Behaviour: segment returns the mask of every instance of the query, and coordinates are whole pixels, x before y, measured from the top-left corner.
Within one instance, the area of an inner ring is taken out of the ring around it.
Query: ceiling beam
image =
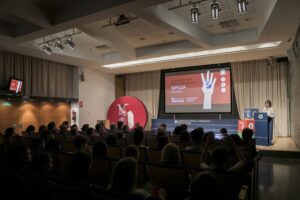
[[[128,43],[122,38],[121,38],[117,35],[108,29],[103,29],[105,28],[94,30],[86,26],[77,27],[82,31],[95,39],[96,39],[115,49],[120,53],[126,57],[130,59],[135,59],[136,57],[136,52],[135,48]]]
[[[163,6],[159,5],[154,6],[143,10],[139,10],[134,12],[136,15],[149,21],[156,24],[161,25],[161,26],[173,31],[182,36],[186,39],[202,47],[208,47],[208,49],[211,45],[211,38],[210,34],[198,26],[192,24],[174,13]]]

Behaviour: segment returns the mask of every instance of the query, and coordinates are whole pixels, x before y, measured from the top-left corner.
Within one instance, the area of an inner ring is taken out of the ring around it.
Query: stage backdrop
[[[289,136],[288,129],[288,120],[289,113],[288,113],[287,90],[287,75],[288,63],[278,63],[274,60],[271,65],[268,65],[268,60],[264,59],[262,60],[248,61],[235,63],[231,63],[233,80],[235,95],[237,101],[238,111],[241,119],[243,119],[244,108],[257,108],[262,109],[263,106],[266,99],[270,99],[272,102],[276,112],[274,136]],[[125,94],[139,98],[145,105],[148,111],[148,123],[145,129],[150,130],[151,126],[151,118],[157,118],[159,102],[160,78],[160,71],[155,71],[153,72],[148,72],[125,75]]]

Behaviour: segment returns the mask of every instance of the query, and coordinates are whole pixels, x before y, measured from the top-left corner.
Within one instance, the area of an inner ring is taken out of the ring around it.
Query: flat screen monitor
[[[17,94],[21,94],[22,92],[23,85],[23,81],[19,79],[11,78],[9,82],[9,86],[8,91],[11,93]]]

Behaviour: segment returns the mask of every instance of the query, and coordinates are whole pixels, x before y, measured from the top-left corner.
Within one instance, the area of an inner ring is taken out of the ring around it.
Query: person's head
[[[139,151],[137,146],[135,145],[128,145],[125,149],[125,157],[132,157],[136,159],[137,161],[139,158]]]
[[[135,122],[135,127],[134,125],[135,129],[142,128],[143,130],[143,128],[138,121],[136,124]]]
[[[265,103],[265,105],[267,108],[272,107],[272,104],[270,100],[266,100]]]
[[[117,139],[116,135],[112,134],[109,134],[106,139],[106,142],[108,146],[117,145]]]
[[[10,137],[15,135],[15,129],[12,127],[10,127],[5,130],[5,135],[6,137]]]
[[[253,130],[249,128],[244,128],[242,131],[242,137],[244,141],[248,141],[252,140],[253,134]]]
[[[35,129],[36,128],[32,125],[30,125],[26,128],[25,132],[28,133],[34,133]]]
[[[224,147],[219,147],[215,148],[215,149],[212,154],[212,162],[218,167],[223,167],[223,166],[228,160],[228,153]]]
[[[117,128],[116,124],[110,124],[110,132],[114,132]]]
[[[173,143],[169,143],[162,149],[161,154],[161,162],[162,164],[171,165],[180,165],[181,161],[181,156],[179,147],[175,144]]]
[[[45,150],[50,151],[60,151],[61,149],[61,145],[58,139],[56,138],[49,138],[46,142],[45,146]]]
[[[119,129],[115,131],[115,135],[116,135],[118,139],[122,139],[124,135],[124,131]]]
[[[90,128],[87,128],[86,132],[87,136],[92,136],[94,132],[94,129],[92,127],[88,127]]]
[[[33,173],[48,173],[52,171],[53,167],[53,163],[51,155],[49,153],[41,152],[43,153],[39,153],[32,157],[31,163],[30,163],[29,167],[29,171]]]
[[[112,177],[111,181],[110,190],[117,192],[120,194],[126,194],[131,193],[135,190],[137,181],[137,162],[134,158],[130,157],[127,157],[122,159],[117,162],[113,169]]]
[[[45,130],[48,128],[44,125],[42,125],[40,126],[39,127],[38,133],[40,134]]]
[[[53,122],[48,123],[47,128],[49,131],[54,131],[56,129],[56,125],[55,122],[51,121]]]
[[[208,138],[211,138],[213,141],[215,139],[214,132],[208,132],[204,134],[203,139],[204,143],[207,142]]]
[[[62,124],[59,126],[59,133],[62,134],[66,134],[67,132],[68,127],[66,125]]]
[[[84,182],[88,181],[91,159],[89,155],[83,152],[77,152],[72,156],[71,161],[69,175],[69,179],[75,181],[80,182]]]
[[[236,145],[240,146],[242,142],[242,141],[239,135],[235,134],[232,134],[228,137],[230,137]]]
[[[62,123],[68,130],[69,126],[69,121],[65,121]]]
[[[9,169],[16,169],[16,170],[20,169],[25,168],[30,161],[31,159],[31,153],[29,149],[27,147],[23,146],[9,146],[6,153],[4,160],[4,165],[3,163],[4,168]]]
[[[104,142],[100,141],[98,142],[96,142],[93,147],[93,156],[96,157],[106,157],[107,155],[107,146]]]
[[[220,131],[220,133],[225,134],[229,133],[228,132],[226,128],[221,128]]]
[[[141,145],[142,145],[143,140],[144,138],[144,134],[143,129],[136,129],[133,134],[133,143],[138,146]]]
[[[101,123],[97,123],[95,126],[95,130],[97,133],[101,133],[103,128],[103,123],[99,122]]]
[[[200,128],[195,129],[190,133],[191,135],[192,141],[196,144],[201,144],[203,135],[204,135],[204,131],[203,128],[199,127]]]
[[[177,126],[174,128],[173,135],[175,135],[179,136],[181,134],[182,128],[181,126]]]
[[[78,131],[78,126],[76,124],[72,124],[74,125],[71,125],[70,129],[76,128]]]
[[[123,128],[123,124],[125,124],[121,121],[118,121],[117,123],[117,127],[118,129],[122,129]]]
[[[181,132],[180,137],[180,141],[182,142],[186,142],[190,141],[190,139],[188,131],[185,130]]]
[[[205,172],[201,172],[194,177],[191,182],[191,186],[190,189],[191,191],[189,200],[200,200],[198,199],[205,200],[215,200],[219,199],[219,195],[218,197],[219,191],[217,181],[215,176],[212,172],[208,171],[203,171]]]
[[[81,130],[81,131],[86,132],[89,127],[89,124],[83,124]]]
[[[188,131],[188,126],[185,124],[181,124],[180,126],[182,131]]]
[[[129,128],[128,125],[123,125],[123,129],[124,133],[128,133],[129,132]]]
[[[78,131],[77,127],[73,127],[72,129],[71,127],[70,134],[74,136],[77,135],[78,135]]]
[[[159,150],[160,148],[160,150],[164,148],[166,144],[167,145],[169,142],[169,140],[167,136],[165,135],[166,136],[162,136],[157,139],[157,146]]]
[[[87,149],[87,145],[88,139],[86,137],[79,135],[80,136],[76,136],[73,140],[73,143],[75,147],[78,152],[83,152]]]
[[[157,130],[157,137],[156,135],[157,141],[159,137],[163,136],[167,136],[167,134],[164,128],[163,127],[159,127]]]
[[[49,137],[50,139],[51,134],[49,130],[46,129],[40,133],[40,138],[44,141],[46,141]]]
[[[167,130],[167,125],[164,123],[163,122],[160,126],[160,128],[163,128],[166,132]]]

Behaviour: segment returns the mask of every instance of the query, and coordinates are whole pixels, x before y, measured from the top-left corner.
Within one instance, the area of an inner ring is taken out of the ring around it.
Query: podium
[[[258,112],[254,114],[255,126],[255,130],[256,144],[259,145],[268,146],[272,144],[273,132],[273,119],[269,117],[268,117],[267,113],[263,112]]]

